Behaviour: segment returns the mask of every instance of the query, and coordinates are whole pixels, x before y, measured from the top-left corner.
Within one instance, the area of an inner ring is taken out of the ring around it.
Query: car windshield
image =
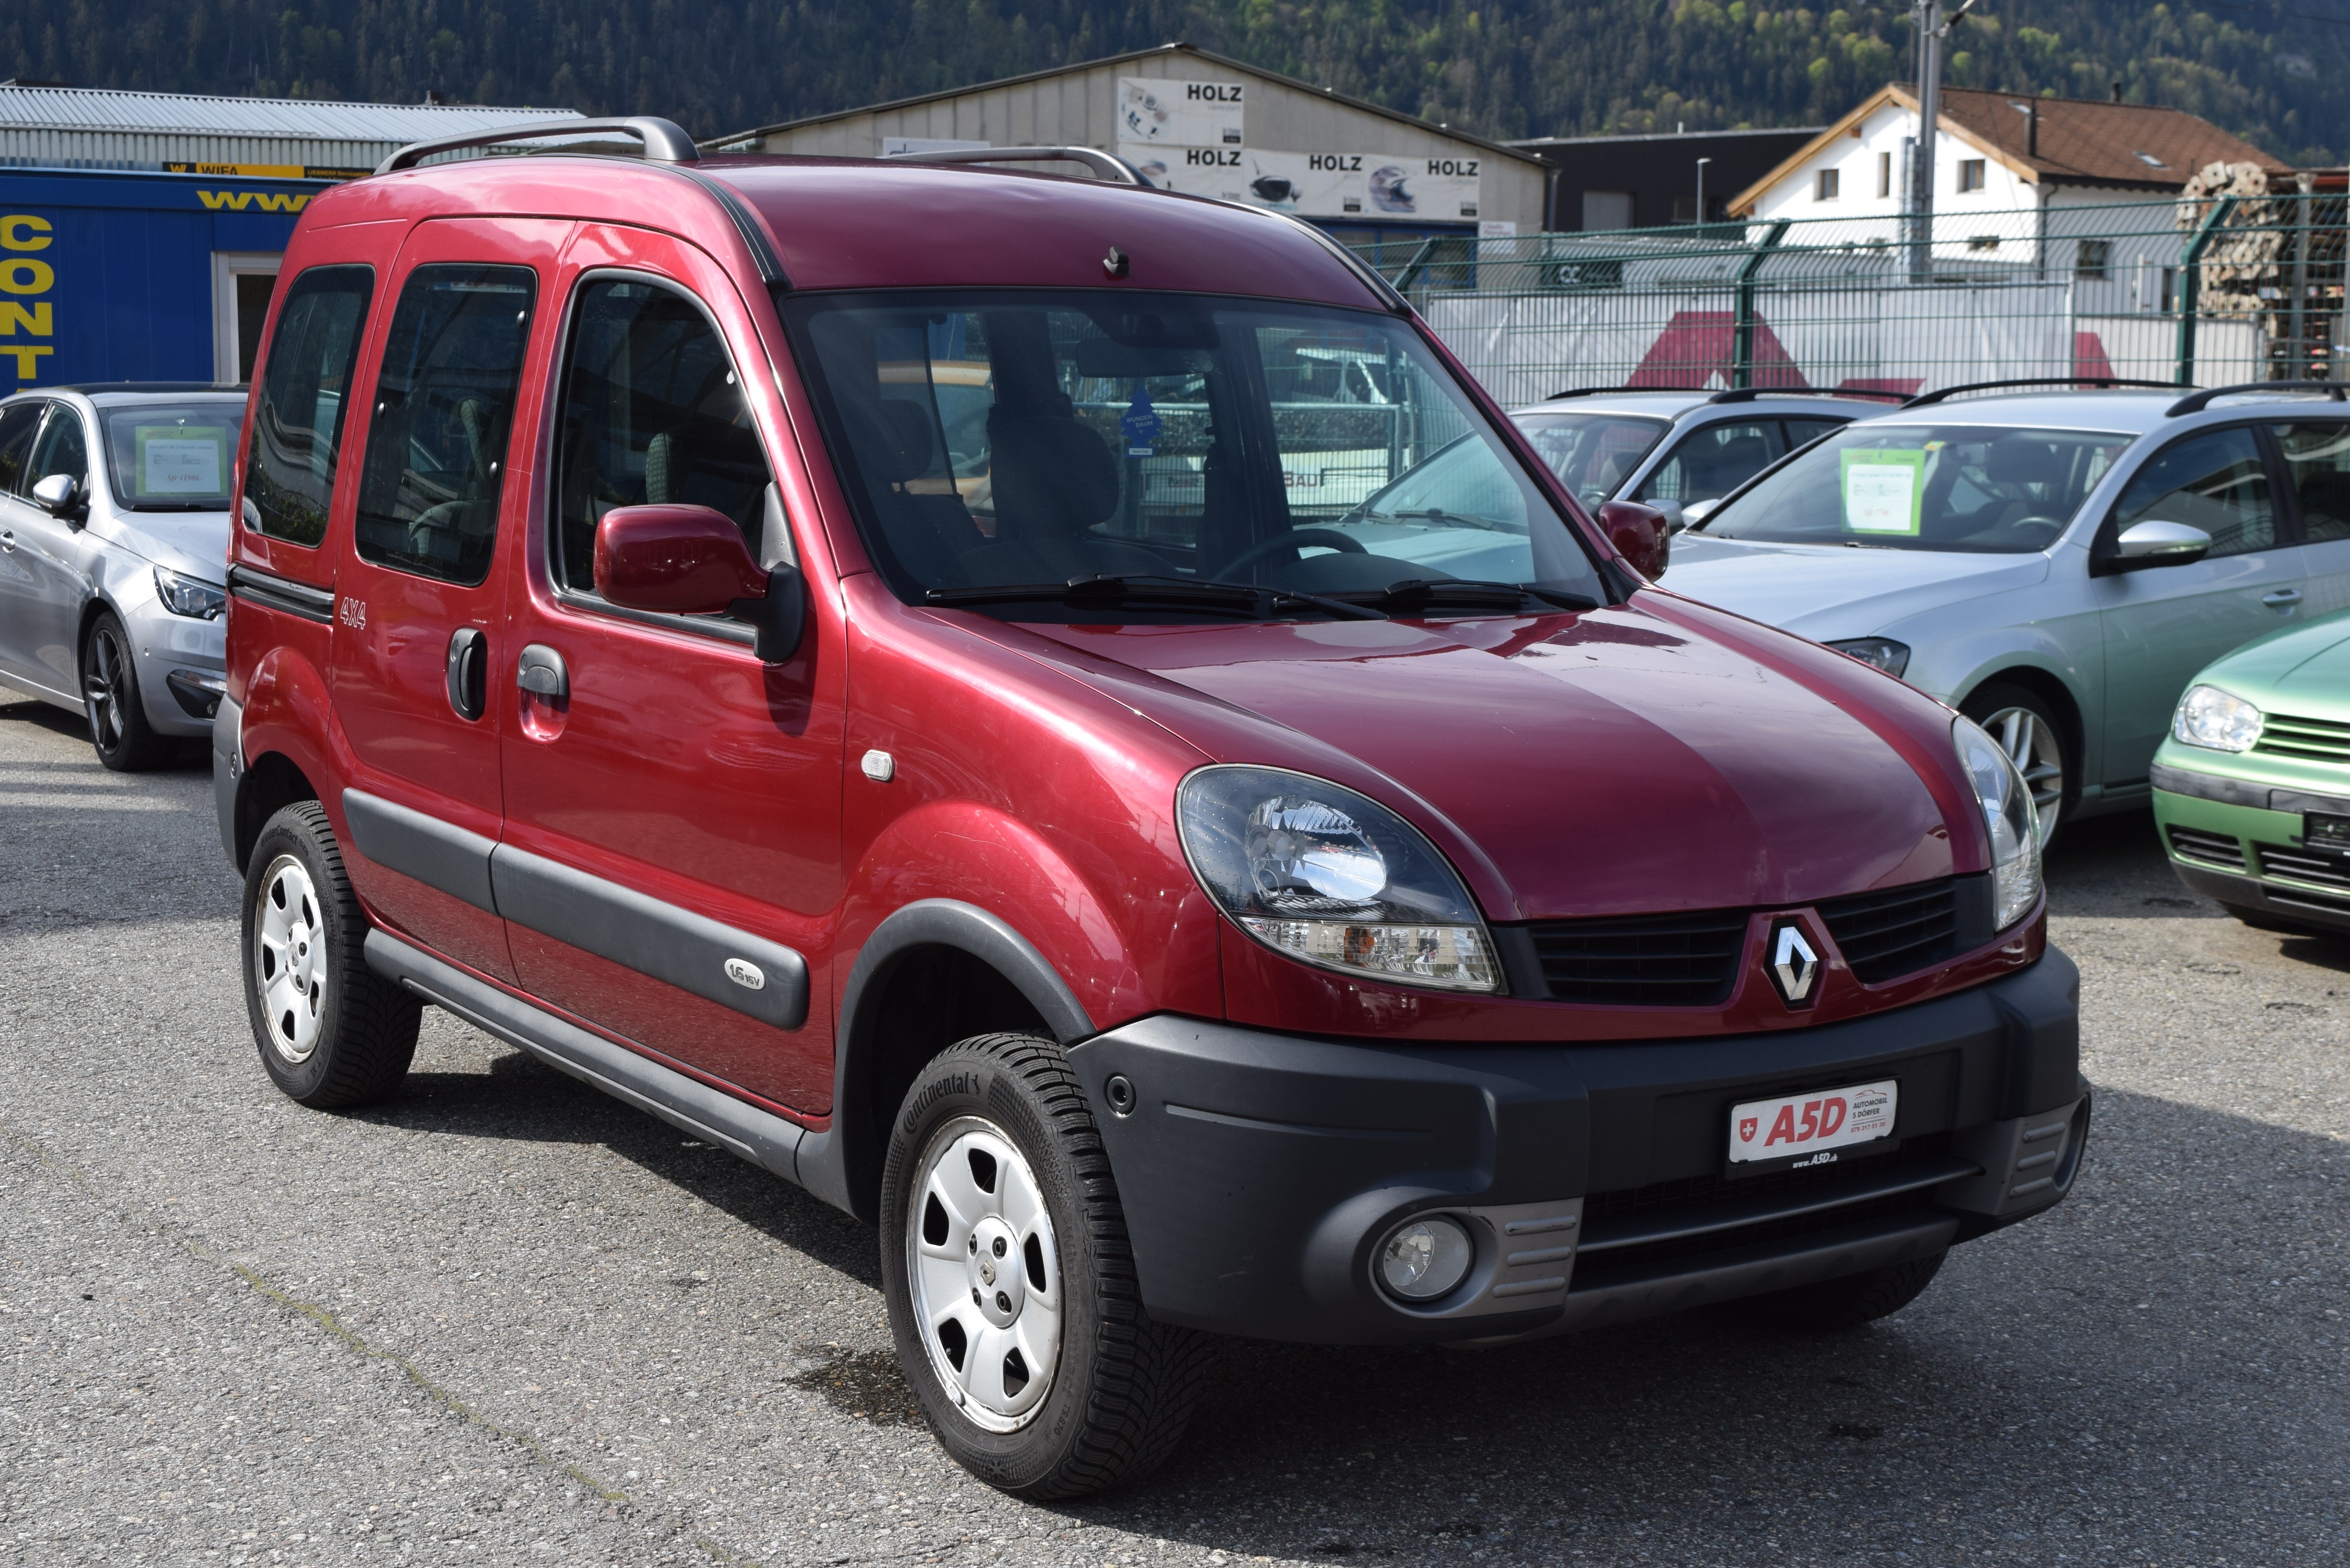
[[[785,311],[871,554],[900,597],[1037,621],[1162,622],[1397,611],[1495,610],[1604,595],[1580,538],[1407,323],[1368,313],[1181,296],[1100,291],[814,295],[786,301]],[[1465,579],[1479,586],[1438,593],[1426,586]]]
[[[1627,476],[1671,428],[1669,421],[1604,413],[1555,413],[1529,410],[1513,416],[1542,457],[1586,506],[1594,506],[1613,496]]]
[[[241,400],[215,400],[197,402],[146,403],[100,409],[109,476],[119,504],[136,511],[212,511],[227,509],[234,449],[244,408]]]
[[[1898,425],[1866,421],[1838,431],[1766,474],[1698,524],[1708,536],[1766,542],[1966,553],[2030,553],[2053,545],[2091,492],[2134,438],[2118,433],[1973,425]]]

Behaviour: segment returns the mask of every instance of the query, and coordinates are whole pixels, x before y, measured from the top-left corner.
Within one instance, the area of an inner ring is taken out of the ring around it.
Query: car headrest
[[[1000,529],[1009,528],[1015,534],[1070,536],[1111,515],[1118,504],[1120,479],[1118,461],[1102,436],[1072,417],[1001,415],[990,416],[993,491]]]
[[[873,483],[894,486],[928,471],[930,446],[926,429],[910,441],[907,426],[920,423],[922,412],[916,405],[895,400],[866,400],[848,396],[841,400],[841,410],[858,461]]]
[[[2069,476],[2069,464],[2044,439],[2019,433],[2001,437],[1991,444],[1985,456],[1985,476],[1993,483],[2010,484],[2064,483]]]

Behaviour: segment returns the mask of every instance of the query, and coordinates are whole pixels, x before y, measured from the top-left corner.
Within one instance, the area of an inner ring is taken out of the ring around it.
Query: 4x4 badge
[[[1819,960],[1798,921],[1790,919],[1773,924],[1768,940],[1768,970],[1783,1003],[1791,1009],[1804,1007],[1811,1002],[1820,970]]]

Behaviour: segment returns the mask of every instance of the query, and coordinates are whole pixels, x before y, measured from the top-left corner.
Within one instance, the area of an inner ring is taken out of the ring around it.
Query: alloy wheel
[[[1016,1432],[1035,1417],[1050,1388],[1061,1357],[1064,1306],[1060,1263],[1047,1205],[1031,1166],[1001,1128],[979,1117],[962,1116],[941,1126],[925,1148],[909,1201],[906,1261],[915,1317],[940,1384],[967,1418],[988,1432]]]
[[[2055,828],[2066,785],[2061,741],[2047,722],[2027,707],[2012,706],[1998,710],[1981,722],[1982,726],[2012,762],[2032,792],[2037,810],[2040,839],[2044,846]]]
[[[101,625],[92,637],[85,679],[86,700],[94,742],[101,751],[113,752],[125,742],[126,722],[122,703],[135,698],[135,692],[126,690],[130,680],[130,661],[110,626]]]
[[[275,860],[263,879],[260,914],[255,927],[255,969],[271,1044],[284,1060],[296,1064],[307,1060],[317,1046],[327,1002],[323,925],[317,891],[302,862],[289,854]]]

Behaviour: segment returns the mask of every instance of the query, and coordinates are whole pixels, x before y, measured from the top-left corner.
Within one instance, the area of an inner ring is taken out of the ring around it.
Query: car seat
[[[968,580],[958,558],[985,542],[962,497],[950,486],[942,493],[910,493],[904,485],[932,472],[937,440],[922,407],[903,400],[843,400],[842,410],[883,537],[901,566],[926,587],[951,587]]]
[[[980,582],[1058,581],[1090,574],[1170,574],[1172,563],[1142,546],[1094,535],[1092,528],[1117,512],[1122,489],[1118,461],[1102,436],[1072,416],[1006,414],[1000,406],[989,419],[997,527],[994,542],[963,554],[963,566]]]

